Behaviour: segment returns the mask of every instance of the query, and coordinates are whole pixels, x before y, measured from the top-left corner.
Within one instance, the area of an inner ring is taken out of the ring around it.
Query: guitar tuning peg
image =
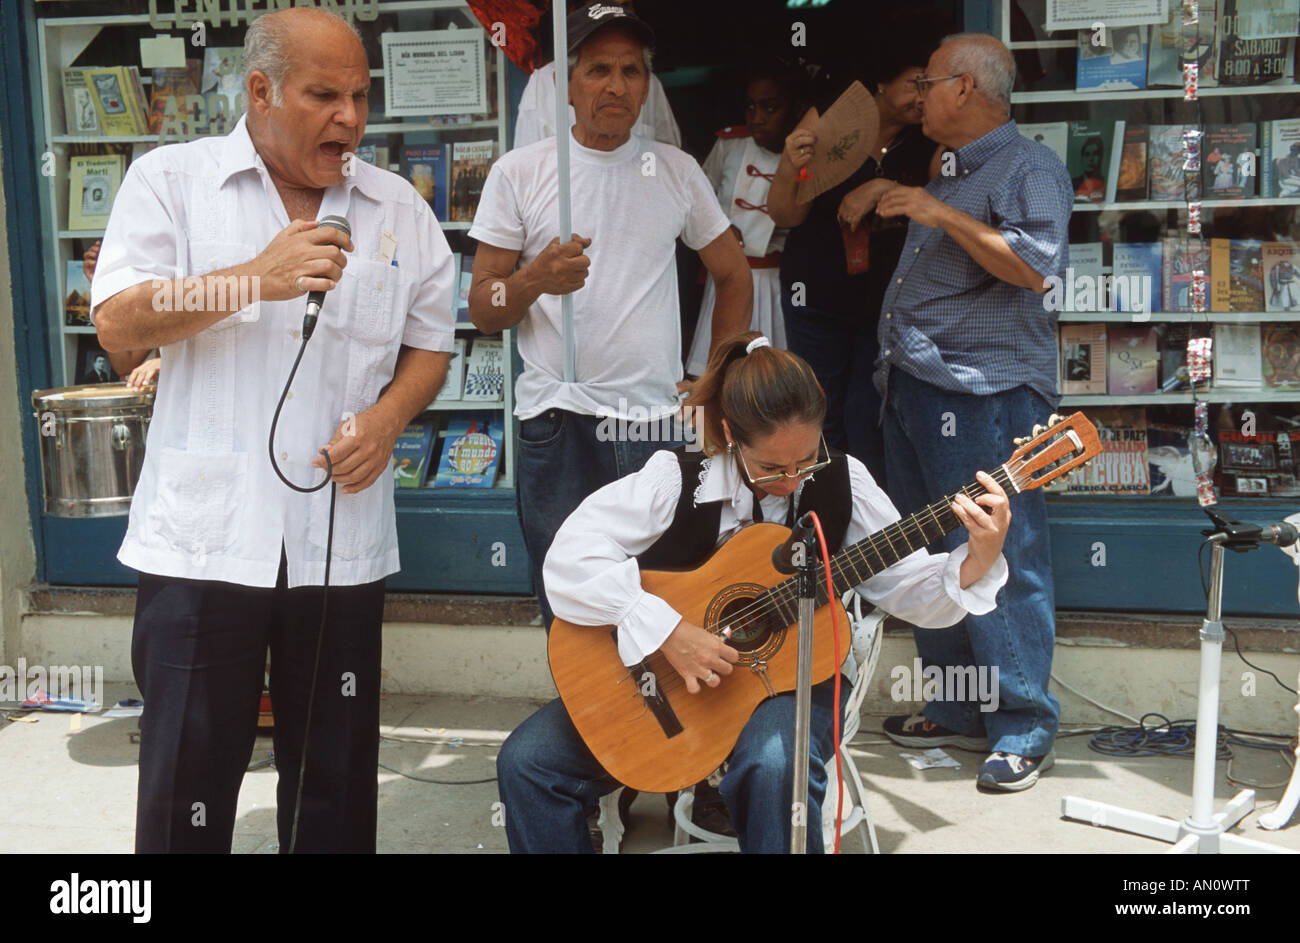
[[[1049,422],[1048,423],[1049,427],[1054,426],[1064,421],[1065,417],[1054,412],[1049,418]]]
[[[1033,436],[1036,437],[1044,433],[1048,428],[1040,424],[1035,424],[1033,428]]]
[[[1013,437],[1013,443],[1018,446],[1024,445],[1030,441],[1031,437]]]

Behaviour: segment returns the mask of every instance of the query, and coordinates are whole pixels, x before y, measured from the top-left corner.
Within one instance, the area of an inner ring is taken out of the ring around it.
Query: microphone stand
[[[1092,826],[1112,828],[1171,843],[1170,854],[1269,853],[1292,853],[1287,849],[1225,833],[1254,809],[1255,790],[1242,790],[1217,813],[1213,813],[1222,648],[1225,637],[1221,606],[1225,547],[1240,553],[1259,547],[1261,530],[1229,520],[1206,508],[1215,528],[1204,532],[1211,547],[1211,573],[1206,614],[1200,634],[1201,656],[1193,767],[1192,811],[1181,821],[1071,796],[1062,797],[1061,817],[1089,822]]]
[[[816,600],[818,549],[815,528],[809,524],[796,523],[796,532],[803,531],[799,537],[803,551],[801,564],[797,564],[798,634],[793,786],[791,809],[791,854],[807,854],[807,832],[813,637]]]

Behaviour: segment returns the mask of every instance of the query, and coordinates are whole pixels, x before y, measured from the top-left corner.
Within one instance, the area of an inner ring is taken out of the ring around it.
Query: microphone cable
[[[311,487],[300,486],[289,480],[279,468],[275,454],[275,433],[282,409],[303,356],[311,332],[304,329],[299,350],[283,389],[274,414],[268,437],[268,452],[273,470],[286,486],[299,493],[311,494],[331,485],[321,617],[310,688],[292,823],[291,836],[288,853],[294,853],[297,838],[310,730],[317,685],[319,666],[328,609],[328,594],[337,493],[337,484],[332,482],[332,461],[326,449],[322,448],[318,452],[325,457],[327,475],[325,480]],[[286,570],[286,591],[288,582]]]

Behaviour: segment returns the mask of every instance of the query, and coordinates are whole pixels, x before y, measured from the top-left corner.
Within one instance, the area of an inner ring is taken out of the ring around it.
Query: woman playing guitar
[[[858,460],[827,449],[820,433],[827,401],[808,363],[752,332],[734,336],[716,349],[688,404],[703,440],[703,451],[656,452],[643,469],[592,493],[562,525],[545,560],[544,579],[557,619],[585,626],[614,626],[623,665],[636,666],[659,650],[681,679],[657,679],[660,685],[684,683],[685,696],[726,685],[739,655],[725,631],[715,634],[685,620],[668,602],[643,590],[639,570],[696,567],[743,527],[755,522],[792,523],[797,515],[816,510],[832,553],[900,519],[897,510]],[[558,698],[527,719],[507,738],[498,760],[499,786],[511,852],[591,852],[584,808],[619,785],[594,759]],[[1008,571],[1000,552],[1010,518],[1007,495],[986,472],[976,478],[989,492],[974,500],[959,493],[952,507],[971,539],[949,555],[919,549],[856,587],[859,593],[882,609],[918,626],[937,628],[954,624],[968,613],[990,612]],[[789,848],[794,696],[780,693],[761,702],[739,734],[720,788],[744,852],[784,852]],[[808,824],[809,853],[822,852],[821,803],[827,783],[824,762],[833,758],[833,678],[813,687]]]

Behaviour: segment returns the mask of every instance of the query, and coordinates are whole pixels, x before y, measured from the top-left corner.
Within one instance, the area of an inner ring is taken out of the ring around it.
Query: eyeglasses
[[[786,480],[800,480],[828,466],[832,462],[823,435],[820,439],[819,452],[819,460],[807,466],[797,469],[795,473],[780,472],[755,478],[750,473],[744,458],[741,448],[737,445],[736,451],[746,477],[750,484],[756,486]]]
[[[918,96],[923,97],[926,95],[928,87],[939,82],[960,78],[965,75],[969,75],[969,73],[961,73],[946,76],[930,77],[924,75],[913,78],[911,83],[915,86]]]

